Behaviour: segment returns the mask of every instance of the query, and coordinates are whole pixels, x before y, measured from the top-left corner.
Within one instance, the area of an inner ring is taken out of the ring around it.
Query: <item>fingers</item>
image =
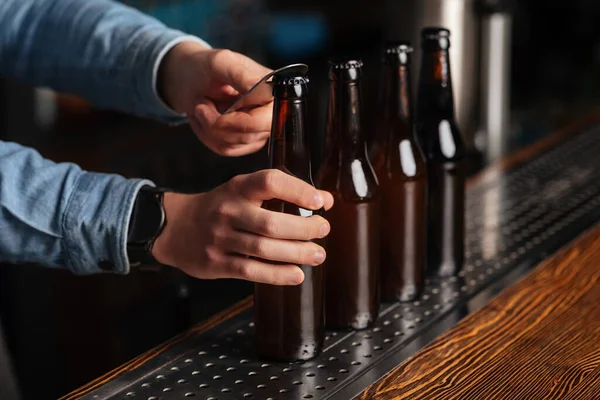
[[[235,109],[238,110],[238,109],[251,108],[262,105],[267,104],[273,101],[273,89],[272,85],[267,84],[263,81],[259,81],[261,82],[256,84],[247,92],[246,92],[242,98],[238,97],[236,100]],[[234,103],[232,102],[228,104],[231,106]]]
[[[273,113],[273,101],[263,106],[257,107],[248,110],[234,111],[227,114],[220,115],[215,122],[214,129],[225,132],[229,132],[233,134],[239,134],[233,140],[246,138],[248,133],[270,133]]]
[[[274,212],[260,208],[250,203],[247,203],[238,209],[236,214],[231,217],[232,226],[236,229],[276,239],[296,240],[305,241],[326,237],[330,230],[330,224],[322,217],[317,215],[308,218],[280,212]]]
[[[306,209],[317,210],[324,206],[324,198],[320,191],[315,188],[311,185],[295,177],[276,169],[269,169],[260,171],[250,174],[238,176],[230,180],[230,184],[235,191],[241,194],[251,201],[256,202],[260,202],[273,199],[279,199],[299,206]]]
[[[239,156],[253,153],[261,149],[269,138],[272,118],[272,103],[249,110],[238,111],[223,115],[218,112],[213,102],[205,102],[196,106],[195,115],[189,118],[191,127],[204,144],[218,154],[226,156]]]
[[[304,274],[298,266],[285,264],[281,265],[271,264],[249,258],[234,256],[227,256],[223,265],[222,278],[228,278],[241,279],[254,282],[276,285],[298,285],[304,281]]]
[[[236,157],[254,153],[263,148],[269,136],[269,132],[253,134],[246,134],[252,138],[245,141],[252,141],[252,143],[246,144],[231,144],[224,140],[213,132],[210,127],[200,123],[197,119],[192,116],[189,119],[190,126],[199,139],[210,149],[217,154],[229,157]]]
[[[251,100],[252,106],[230,113],[223,115],[222,112],[251,87],[271,71],[250,58],[238,53],[227,50],[216,50],[209,53],[203,60],[208,61],[206,74],[212,82],[218,82],[218,85],[202,95],[200,102],[191,110],[187,108],[191,126],[198,137],[205,145],[218,154],[226,156],[239,156],[249,154],[257,151],[264,147],[270,133],[273,103],[270,88],[266,85],[265,93]]]
[[[195,115],[203,127],[211,132],[211,135],[219,138],[228,144],[251,144],[257,141],[257,137],[264,141],[267,139],[270,133],[272,117],[273,104],[272,102],[263,106],[254,108],[249,110],[237,111],[226,114],[220,114],[213,102],[202,103],[197,105],[195,111]]]
[[[326,256],[325,251],[322,247],[312,242],[308,242],[287,240],[280,240],[239,231],[234,231],[225,239],[222,245],[226,251],[256,257],[266,261],[270,261],[300,265],[305,265],[316,266],[322,264]]]
[[[331,193],[327,192],[328,191],[319,190],[319,193],[323,196],[324,202],[324,206],[325,210],[328,210],[332,208],[334,204],[334,199]]]

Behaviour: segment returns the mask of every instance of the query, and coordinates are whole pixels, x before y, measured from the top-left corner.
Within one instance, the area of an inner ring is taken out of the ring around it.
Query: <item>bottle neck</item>
[[[358,158],[366,156],[366,138],[362,128],[362,92],[361,85],[359,80],[346,81],[337,81],[330,81],[330,94],[327,133],[329,150],[330,156],[337,157],[334,153],[338,152],[338,157],[345,158],[349,157]]]
[[[403,120],[408,121],[412,116],[411,104],[410,73],[409,67],[405,65],[397,65],[388,63],[385,67],[386,71],[384,88],[386,107],[391,116],[397,117]]]
[[[312,184],[312,179],[310,165],[310,157],[306,140],[305,126],[306,116],[306,104],[304,97],[288,98],[280,98],[276,97],[274,101],[274,106],[272,128],[269,147],[269,168],[274,168],[282,170],[308,182]]]
[[[339,160],[339,147],[340,140],[338,118],[338,105],[339,99],[334,82],[330,82],[329,91],[326,126],[325,141],[325,161],[330,163],[337,164]]]
[[[449,53],[447,49],[435,49],[425,50],[424,48],[419,85],[417,116],[422,123],[424,119],[431,120],[445,119],[450,120],[454,120],[454,108],[452,84],[450,68]]]
[[[384,86],[384,98],[384,119],[387,125],[391,123],[403,125],[408,128],[404,130],[396,129],[392,130],[393,134],[404,135],[410,135],[411,130],[412,118],[411,88],[410,77],[410,68],[406,65],[391,62],[387,62],[385,65]],[[384,129],[381,129],[382,134],[386,133]],[[386,138],[384,144],[387,144],[388,138]]]

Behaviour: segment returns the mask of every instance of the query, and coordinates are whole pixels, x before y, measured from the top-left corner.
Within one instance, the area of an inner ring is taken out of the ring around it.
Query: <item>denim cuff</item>
[[[118,175],[84,172],[80,176],[68,201],[62,223],[63,233],[63,250],[66,255],[67,267],[76,274],[88,274],[108,272],[120,274],[127,274],[130,268],[126,246],[128,226],[135,199],[140,188],[145,185],[155,186],[151,181],[139,179],[126,179]]]

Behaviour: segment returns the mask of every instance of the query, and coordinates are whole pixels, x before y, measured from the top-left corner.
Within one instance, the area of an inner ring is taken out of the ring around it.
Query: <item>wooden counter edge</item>
[[[252,304],[252,298],[248,297],[236,304],[195,327],[150,350],[68,394],[58,400],[72,400],[84,395],[124,373],[136,369],[150,359],[165,351],[175,344],[192,335],[201,333],[249,308]],[[467,187],[477,182],[492,179],[497,176],[503,171],[519,163],[529,160],[538,154],[555,146],[561,142],[580,132],[584,129],[600,122],[600,106],[583,118],[565,126],[557,131],[505,157],[482,170],[467,181]]]

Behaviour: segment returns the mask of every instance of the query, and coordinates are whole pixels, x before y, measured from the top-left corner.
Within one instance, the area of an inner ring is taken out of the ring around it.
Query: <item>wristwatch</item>
[[[127,253],[130,265],[134,267],[141,265],[161,265],[152,254],[152,248],[156,239],[163,230],[167,222],[163,201],[165,192],[170,190],[165,188],[153,187],[145,184],[139,191],[135,201],[130,219],[127,238]]]

